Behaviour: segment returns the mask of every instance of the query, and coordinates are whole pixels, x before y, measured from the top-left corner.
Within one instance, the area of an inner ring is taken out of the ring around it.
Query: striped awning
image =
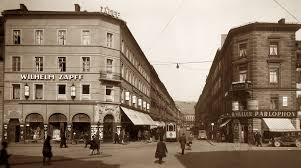
[[[265,129],[271,132],[283,132],[292,131],[296,131],[296,129],[293,125],[290,119],[284,118],[263,118],[263,120],[265,123],[267,128]]]
[[[135,125],[148,125],[153,126],[151,125],[156,125],[156,124],[149,115],[141,112],[138,112],[138,111],[123,107],[121,107],[122,110],[128,117],[133,123]]]

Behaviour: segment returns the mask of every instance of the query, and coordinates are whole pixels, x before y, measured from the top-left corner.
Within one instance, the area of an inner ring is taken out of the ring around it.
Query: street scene
[[[301,9],[301,1],[295,0],[286,1],[282,0],[251,1],[231,0],[227,1],[213,0],[209,1],[189,0],[123,0],[0,0],[0,166],[22,168],[46,167],[137,168],[147,167],[186,168],[213,168],[226,167],[235,168],[300,167],[301,163],[298,157],[301,153]]]

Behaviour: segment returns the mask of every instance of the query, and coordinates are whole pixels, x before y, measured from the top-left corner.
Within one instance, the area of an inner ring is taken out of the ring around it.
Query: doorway
[[[114,117],[111,115],[106,115],[104,118],[103,136],[103,141],[106,142],[112,142],[113,140],[113,136],[114,128],[113,130]]]
[[[8,142],[20,142],[20,132],[21,132],[20,128],[20,124],[19,119],[11,119],[9,120],[8,129]]]

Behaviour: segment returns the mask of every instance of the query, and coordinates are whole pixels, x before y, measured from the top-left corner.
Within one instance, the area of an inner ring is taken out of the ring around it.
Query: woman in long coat
[[[43,153],[43,164],[46,164],[46,160],[47,158],[47,163],[50,164],[51,158],[53,155],[52,156],[52,151],[51,147],[50,142],[51,137],[49,136],[48,135],[45,141],[44,140],[42,155]]]
[[[162,162],[162,158],[167,156],[166,155],[166,154],[168,151],[166,147],[166,145],[163,141],[163,138],[160,138],[160,140],[157,144],[156,152],[155,154],[155,158],[158,158],[159,160],[159,164],[163,163]]]

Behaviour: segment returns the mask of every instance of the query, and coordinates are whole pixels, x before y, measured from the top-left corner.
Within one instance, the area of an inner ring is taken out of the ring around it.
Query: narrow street
[[[157,163],[154,157],[156,142],[146,144],[142,142],[134,142],[127,145],[113,144],[102,144],[102,154],[90,156],[90,150],[82,145],[69,145],[69,148],[60,148],[55,143],[53,146],[53,151],[54,155],[52,164],[44,167],[55,168],[53,167],[75,168],[79,167],[96,168],[140,168],[144,167],[151,168],[155,167],[178,168],[194,168],[203,167],[207,168],[224,167],[238,168],[247,167],[265,168],[270,167],[276,168],[279,167],[300,167],[301,161],[295,158],[301,154],[301,149],[294,147],[281,147],[277,148],[273,147],[255,147],[242,144],[219,143],[204,141],[199,141],[195,140],[193,144],[193,149],[185,151],[185,156],[180,154],[179,144],[175,142],[168,142],[167,145],[169,152],[161,165]],[[9,152],[13,155],[10,159],[11,167],[24,168],[28,167],[32,168],[37,167],[42,167],[41,146],[40,144],[12,144],[9,148]]]

